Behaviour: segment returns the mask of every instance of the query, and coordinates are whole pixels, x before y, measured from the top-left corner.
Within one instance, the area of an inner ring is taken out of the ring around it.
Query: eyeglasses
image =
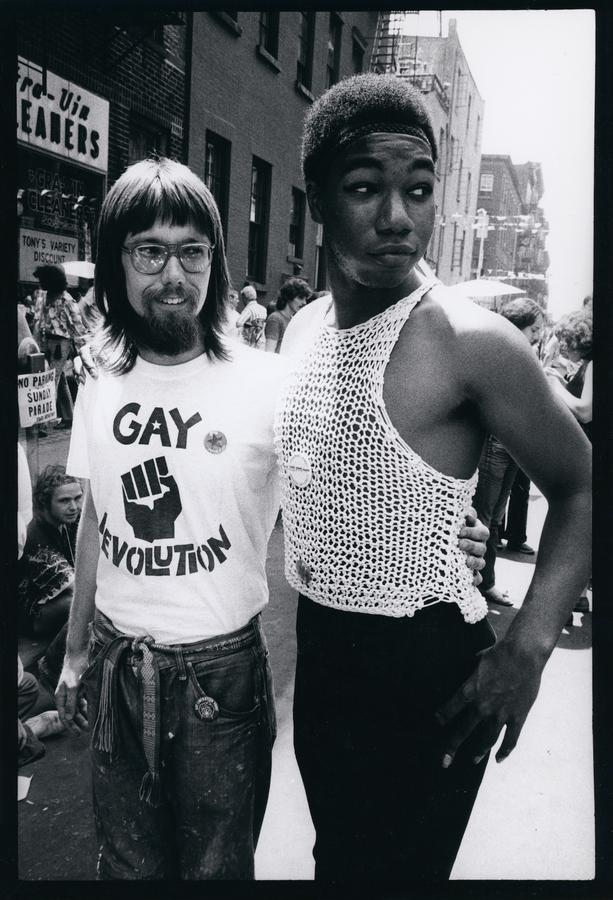
[[[176,255],[183,269],[189,273],[202,273],[208,268],[215,245],[193,242],[174,244],[168,244],[147,242],[138,244],[132,248],[122,247],[123,252],[129,254],[134,269],[141,274],[157,274],[163,270],[171,256]]]

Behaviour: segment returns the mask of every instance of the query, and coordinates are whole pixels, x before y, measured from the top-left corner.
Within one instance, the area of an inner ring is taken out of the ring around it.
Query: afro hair
[[[326,172],[331,158],[340,149],[352,140],[370,131],[409,133],[425,137],[430,145],[433,159],[437,159],[437,147],[429,116],[423,103],[419,91],[406,81],[395,76],[367,73],[350,77],[335,84],[314,103],[307,114],[304,125],[301,158],[302,167],[305,180],[320,181]]]

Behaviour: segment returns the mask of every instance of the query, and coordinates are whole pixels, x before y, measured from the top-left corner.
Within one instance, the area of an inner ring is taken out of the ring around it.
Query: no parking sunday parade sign
[[[46,371],[18,375],[18,402],[20,426],[27,427],[56,419],[55,388],[55,372],[53,368]]]

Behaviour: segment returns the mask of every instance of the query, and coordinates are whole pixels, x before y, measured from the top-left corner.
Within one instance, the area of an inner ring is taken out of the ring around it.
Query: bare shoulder
[[[473,368],[478,362],[500,364],[510,355],[514,357],[518,354],[520,358],[534,357],[528,343],[518,329],[502,316],[477,304],[470,300],[459,297],[442,285],[437,285],[429,291],[423,307],[423,314],[429,327],[433,327],[445,334],[453,346],[454,356],[460,360],[466,357]]]

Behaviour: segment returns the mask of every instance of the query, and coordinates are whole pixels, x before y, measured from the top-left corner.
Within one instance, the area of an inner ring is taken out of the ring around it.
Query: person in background
[[[240,295],[240,301],[242,308],[236,321],[236,327],[243,343],[258,349],[264,349],[264,331],[267,313],[266,308],[258,303],[256,288],[249,284],[242,288]]]
[[[551,365],[547,370],[551,385],[556,394],[571,411],[591,441],[592,433],[591,426],[593,410],[593,317],[587,303],[582,310],[569,313],[558,320],[554,328],[561,356],[569,362],[565,375],[561,378],[559,369]]]
[[[75,541],[83,493],[80,481],[66,474],[63,466],[49,464],[40,474],[35,483],[33,494],[34,516],[27,529],[27,538],[18,569],[18,593],[21,628],[29,635],[54,638],[67,622],[73,594]]]
[[[593,393],[593,331],[592,298],[588,296],[583,300],[583,308],[561,317],[555,325],[554,330],[559,343],[560,354],[568,362],[565,373],[561,375],[560,368],[552,365],[547,371],[550,383],[556,395],[569,409],[576,418],[588,439],[592,440]],[[588,595],[589,581],[572,610],[581,613],[588,612],[590,608]],[[573,624],[572,615],[566,625]]]
[[[62,267],[55,265],[42,265],[33,272],[46,294],[36,325],[35,337],[41,345],[49,363],[55,369],[56,407],[60,421],[55,427],[70,428],[72,423],[73,401],[64,373],[65,368],[70,356],[85,344],[85,330],[77,304],[68,291],[66,275]]]
[[[508,597],[508,592],[500,590],[495,583],[495,568],[500,530],[509,498],[518,469],[517,464],[498,438],[494,435],[489,435],[480,460],[478,481],[473,501],[479,517],[490,530],[485,559],[485,566],[482,572],[483,579],[478,589],[487,601],[502,606],[513,606],[512,601]],[[535,352],[540,340],[543,326],[543,310],[535,301],[528,298],[520,298],[508,301],[501,308],[500,315],[512,323],[525,337]]]
[[[269,314],[265,326],[265,351],[279,353],[286,328],[295,313],[305,305],[312,293],[310,286],[303,278],[291,277],[281,287],[278,293],[276,304],[276,311]]]
[[[33,717],[27,717],[36,705],[39,695],[39,687],[36,677],[31,673],[24,670],[21,658],[17,655],[17,669],[18,745],[18,768],[34,761],[44,755],[45,749],[40,739],[65,730],[56,710],[47,710]],[[18,501],[17,518],[18,560],[22,558],[27,540],[28,527],[32,519],[32,493],[29,470],[26,455],[19,442],[17,448],[17,497]]]

